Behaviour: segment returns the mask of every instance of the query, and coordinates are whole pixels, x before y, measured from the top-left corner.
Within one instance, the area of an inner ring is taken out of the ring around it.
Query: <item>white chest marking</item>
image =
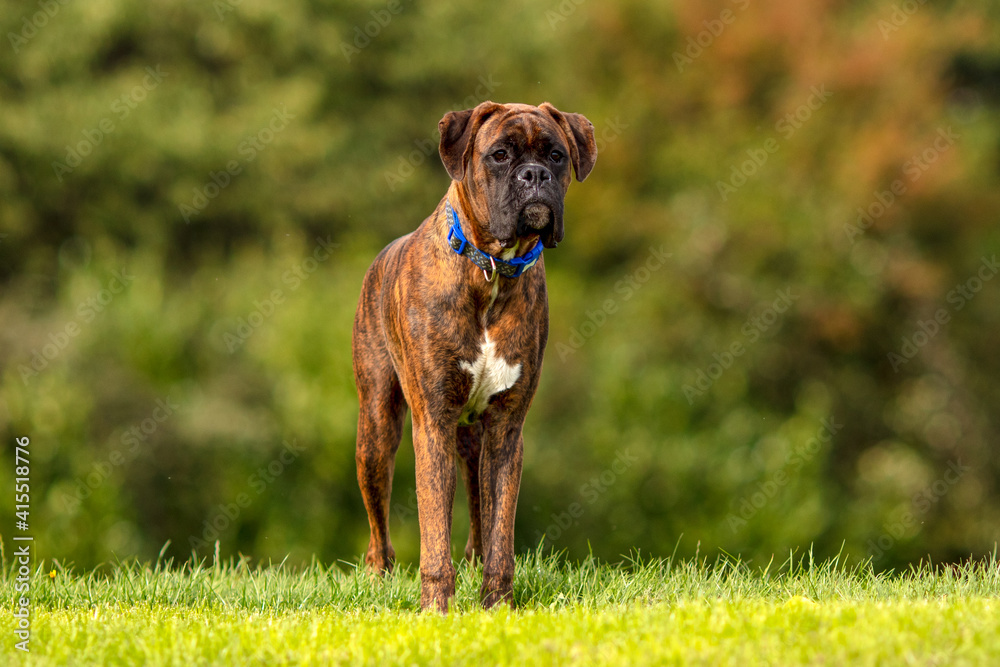
[[[459,418],[459,423],[465,425],[472,423],[486,408],[491,397],[495,394],[509,389],[520,377],[522,365],[519,363],[513,366],[497,354],[494,343],[487,333],[481,348],[481,353],[474,362],[461,361],[459,365],[461,369],[469,372],[472,376],[473,385],[468,399]]]

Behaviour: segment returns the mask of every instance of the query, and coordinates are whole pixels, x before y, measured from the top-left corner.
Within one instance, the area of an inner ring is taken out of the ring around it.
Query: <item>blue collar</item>
[[[463,233],[457,214],[450,204],[446,201],[446,209],[452,220],[448,236],[448,242],[451,248],[458,254],[463,255],[484,271],[488,281],[495,279],[497,273],[510,278],[516,278],[536,263],[543,251],[543,245],[540,239],[531,250],[523,256],[505,260],[485,253],[469,242]],[[492,275],[487,275],[487,271],[492,271]]]

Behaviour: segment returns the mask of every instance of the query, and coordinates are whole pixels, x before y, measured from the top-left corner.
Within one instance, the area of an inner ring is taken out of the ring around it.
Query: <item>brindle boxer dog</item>
[[[377,573],[391,570],[395,555],[388,533],[389,502],[395,459],[407,405],[412,411],[420,537],[421,606],[445,612],[456,588],[450,541],[458,453],[468,495],[471,529],[465,552],[466,559],[482,558],[484,569],[481,597],[484,607],[511,601],[514,560],[513,530],[523,457],[522,425],[537,386],[548,330],[547,298],[542,247],[553,248],[564,238],[563,198],[571,180],[571,168],[582,182],[594,166],[597,152],[592,124],[583,115],[561,112],[547,102],[539,106],[485,102],[472,109],[447,113],[440,122],[440,157],[453,180],[444,198],[415,231],[391,243],[377,256],[364,279],[353,331],[353,364],[360,405],[356,457],[358,478],[370,522],[371,535],[365,561]]]

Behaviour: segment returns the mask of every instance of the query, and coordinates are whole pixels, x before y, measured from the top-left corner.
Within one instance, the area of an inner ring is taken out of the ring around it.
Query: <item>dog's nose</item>
[[[552,175],[547,168],[541,165],[533,164],[525,164],[518,168],[516,172],[516,179],[526,185],[537,187],[541,186],[543,183],[552,179]]]

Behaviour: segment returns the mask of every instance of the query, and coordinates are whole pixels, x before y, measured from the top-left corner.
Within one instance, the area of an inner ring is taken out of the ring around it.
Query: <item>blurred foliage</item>
[[[260,558],[353,559],[365,549],[368,527],[353,468],[356,400],[350,366],[350,328],[363,272],[384,243],[414,228],[444,194],[448,179],[436,155],[436,123],[445,112],[484,100],[542,102],[587,115],[597,126],[600,156],[591,178],[569,191],[566,241],[547,255],[552,329],[542,382],[525,430],[526,460],[517,520],[520,551],[546,540],[571,555],[724,551],[762,559],[813,543],[818,556],[843,550],[889,568],[928,555],[948,561],[994,549],[1000,524],[998,437],[1000,286],[991,263],[1000,248],[998,171],[1000,143],[1000,12],[988,1],[893,5],[829,0],[503,3],[497,6],[356,0],[7,3],[0,14],[0,278],[0,434],[9,471],[14,437],[31,436],[32,524],[40,555],[91,565],[117,557],[153,558],[168,539],[172,555],[238,551]],[[398,460],[391,531],[401,560],[418,558],[412,451],[407,434]],[[459,489],[454,543],[458,555],[468,528]],[[8,540],[14,506],[0,503],[0,530]],[[13,498],[12,474],[0,474],[0,497]]]

